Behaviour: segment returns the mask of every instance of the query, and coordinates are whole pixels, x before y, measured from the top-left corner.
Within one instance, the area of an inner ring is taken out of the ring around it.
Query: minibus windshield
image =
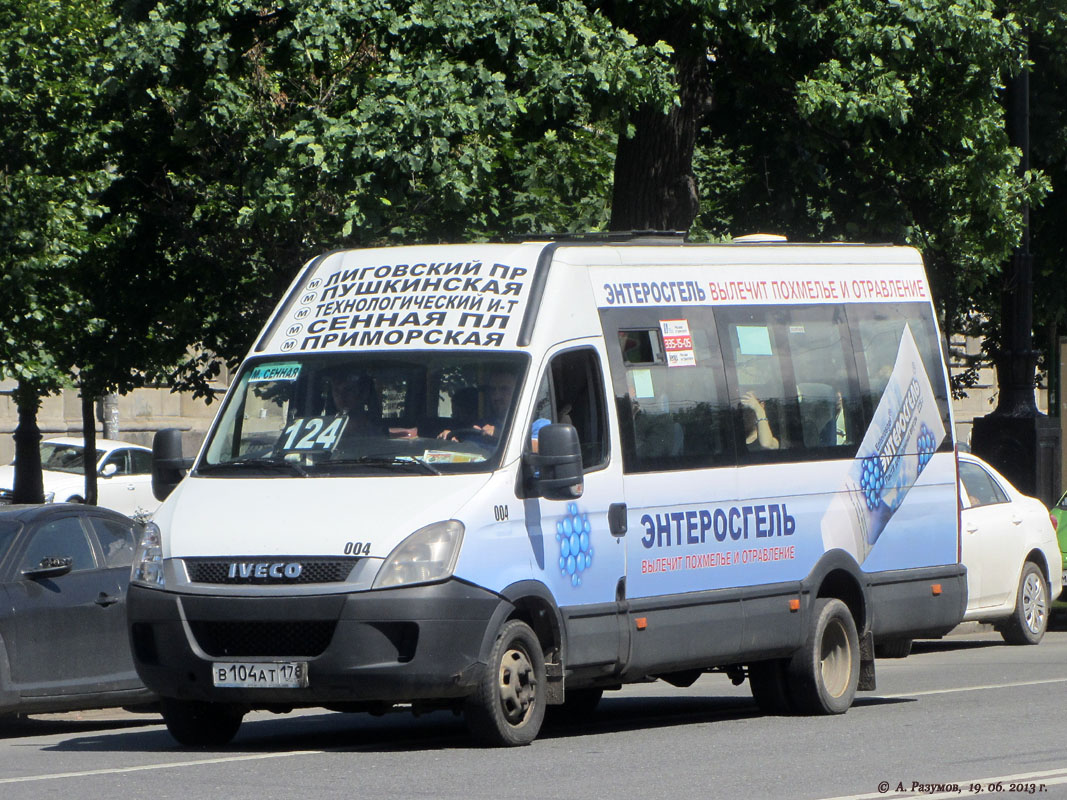
[[[492,470],[499,462],[528,358],[521,354],[456,353],[419,351],[364,354],[337,354],[263,358],[244,364],[196,471],[200,475],[325,476],[363,474],[433,475],[460,472],[482,472]]]

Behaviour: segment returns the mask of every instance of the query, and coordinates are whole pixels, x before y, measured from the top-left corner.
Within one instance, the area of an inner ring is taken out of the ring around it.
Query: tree
[[[1067,70],[1067,2],[1057,0],[1053,3],[1037,3],[1029,18],[1029,54],[1032,60],[1030,75],[1030,129],[1032,166],[1048,177],[1053,190],[1031,214],[1031,248],[1034,254],[1034,293],[1035,343],[1040,349],[1046,347],[1041,364],[1049,371],[1058,359],[1057,339],[1067,315],[1067,287],[1063,279],[1063,265],[1067,263],[1067,230],[1062,223],[1067,215]],[[1058,391],[1062,394],[1062,374]]]
[[[72,365],[62,357],[67,339],[77,333],[91,316],[85,301],[69,279],[71,266],[85,253],[92,239],[91,226],[102,210],[95,198],[110,178],[98,157],[99,125],[94,119],[95,89],[88,69],[99,43],[100,18],[93,3],[76,0],[31,0],[17,3],[6,0],[0,4],[0,161],[0,304],[6,310],[0,321],[0,377],[17,379],[16,402],[20,417],[15,436],[17,465],[14,502],[42,502],[39,445],[41,436],[35,420],[41,397],[71,383]]]
[[[116,235],[100,258],[109,295],[150,299],[141,319],[126,322],[150,331],[147,346],[192,347],[194,354],[172,378],[203,393],[220,356],[231,362],[239,358],[302,261],[332,247],[480,238],[535,231],[600,227],[605,221],[617,102],[666,105],[671,94],[666,49],[635,44],[634,38],[576,0],[446,0],[294,2],[274,6],[248,0],[184,3],[127,2],[111,44],[115,66],[105,86],[110,98],[109,117],[124,120],[109,141],[118,176],[103,198]]]
[[[770,0],[739,0],[730,3],[678,0],[652,5],[620,0],[594,4],[644,37],[663,36],[673,47],[680,100],[670,116],[639,109],[628,116],[631,138],[619,144],[612,220],[624,226],[689,228],[692,238],[716,238],[749,231],[786,232],[792,239],[886,241],[917,246],[924,252],[937,300],[950,330],[958,330],[978,306],[984,311],[991,298],[987,285],[1021,235],[1023,201],[1039,202],[1049,185],[1040,175],[1016,175],[1018,153],[1007,140],[1001,103],[1005,80],[1025,63],[1025,40],[1021,18],[997,8],[993,0],[902,0],[893,3],[841,0],[815,4]],[[671,201],[672,187],[692,187],[700,207]],[[696,125],[695,147],[688,142]]]

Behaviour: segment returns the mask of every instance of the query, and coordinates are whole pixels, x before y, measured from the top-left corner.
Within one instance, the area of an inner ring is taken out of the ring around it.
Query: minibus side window
[[[795,377],[803,446],[807,449],[842,447],[852,451],[843,454],[851,458],[865,430],[861,399],[857,381],[851,339],[843,306],[790,309],[787,331],[793,373]]]
[[[857,352],[858,371],[863,393],[865,424],[869,423],[893,371],[905,323],[910,328],[935,396],[945,430],[952,430],[949,421],[949,403],[938,337],[929,306],[922,303],[888,303],[884,304],[858,304],[849,306],[847,311]],[[952,437],[946,437],[942,443],[942,448],[952,448]]]
[[[723,308],[716,311],[719,336],[723,346],[729,403],[734,415],[739,463],[788,460],[783,451],[803,447],[803,437],[800,429],[798,404],[788,341],[789,314],[785,309],[759,307],[755,308]]]
[[[729,408],[723,403],[722,362],[710,309],[673,307],[648,309],[602,310],[620,424],[624,469],[628,473],[680,470],[733,464],[734,454]]]
[[[602,372],[596,352],[588,347],[561,353],[555,356],[540,382],[529,429],[531,434],[530,449],[536,448],[537,429],[546,422],[571,424],[576,429],[581,448],[583,468],[585,472],[601,468],[607,463],[609,451]]]
[[[843,307],[830,305],[728,308],[716,310],[720,337],[723,344],[730,401],[735,413],[740,463],[763,463],[851,457],[865,430],[863,406],[858,385],[852,339]]]

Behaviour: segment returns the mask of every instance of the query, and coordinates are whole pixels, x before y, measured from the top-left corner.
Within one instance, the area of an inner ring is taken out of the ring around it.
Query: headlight
[[[372,588],[379,588],[437,581],[451,576],[458,558],[464,531],[464,525],[455,519],[431,524],[414,532],[399,544],[386,559],[375,578]]]
[[[159,588],[164,586],[163,560],[160,529],[155,523],[149,522],[144,525],[141,538],[134,556],[130,578],[131,582]]]

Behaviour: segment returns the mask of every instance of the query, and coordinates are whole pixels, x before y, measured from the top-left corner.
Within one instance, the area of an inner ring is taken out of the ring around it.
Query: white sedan
[[[962,560],[967,569],[968,600],[964,620],[992,623],[1008,643],[1035,644],[1041,640],[1047,627],[1051,602],[1060,592],[1062,585],[1062,561],[1056,536],[1046,507],[1038,500],[1024,495],[987,463],[970,454],[959,454]]]
[[[1022,494],[990,465],[973,455],[960,453],[958,458],[960,483],[959,492],[961,527],[961,560],[967,571],[967,605],[963,620],[991,623],[1007,642],[1013,644],[1038,644],[1043,637],[1048,625],[1051,602],[1061,591],[1063,566],[1056,536],[1047,508],[1038,500]],[[911,649],[912,639],[889,639],[876,642],[876,655],[885,658],[906,657]]]
[[[115,510],[128,516],[151,514],[160,504],[152,494],[151,479],[151,449],[125,442],[100,438],[96,440],[95,462],[98,476],[98,505]],[[40,445],[45,502],[84,502],[85,487],[84,466],[84,444],[81,438],[56,438],[43,441]],[[0,467],[0,502],[9,502],[14,483],[14,464]]]

